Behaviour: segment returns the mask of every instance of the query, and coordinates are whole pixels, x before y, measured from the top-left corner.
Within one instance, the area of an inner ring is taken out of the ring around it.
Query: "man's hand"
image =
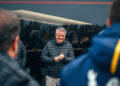
[[[59,57],[55,57],[54,60],[55,62],[59,62],[60,61]]]
[[[63,60],[64,58],[64,54],[62,53],[58,56],[60,60]]]
[[[62,52],[60,55],[54,58],[55,63],[56,62],[60,62],[59,61],[64,59],[64,54]]]

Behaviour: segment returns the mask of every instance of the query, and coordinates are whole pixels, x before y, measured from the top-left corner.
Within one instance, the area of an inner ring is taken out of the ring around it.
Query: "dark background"
[[[81,21],[88,22],[95,24],[103,25],[107,23],[106,22],[107,16],[109,11],[108,11],[110,4],[49,4],[33,3],[35,4],[31,3],[23,3],[25,4],[21,3],[0,3],[0,8],[8,9],[13,10],[18,10],[22,9],[23,10],[27,10],[37,12],[43,13],[56,16],[63,17],[67,18]],[[64,2],[62,1],[67,2],[112,2],[112,0],[4,0],[7,1],[27,1],[25,2],[30,1],[28,2],[32,1],[36,2],[37,1],[48,2],[46,1],[51,2],[55,1],[58,2]],[[4,1],[2,0],[0,0],[0,1]]]

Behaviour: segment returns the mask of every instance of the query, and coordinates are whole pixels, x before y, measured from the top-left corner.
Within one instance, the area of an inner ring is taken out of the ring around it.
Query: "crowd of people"
[[[56,28],[55,34],[55,38],[47,42],[45,46],[39,46],[42,44],[40,44],[42,40],[41,35],[40,37],[41,32],[36,30],[32,31],[29,39],[33,41],[29,44],[31,45],[26,47],[28,48],[32,48],[33,50],[31,54],[31,51],[27,52],[24,44],[20,39],[20,30],[21,28],[19,19],[13,14],[10,11],[6,10],[0,9],[0,86],[120,86],[120,78],[119,74],[120,66],[120,30],[120,0],[114,0],[110,8],[109,14],[107,22],[107,27],[99,34],[95,35],[92,39],[92,44],[87,53],[80,56],[75,59],[73,48],[71,44],[71,42],[72,34],[70,38],[66,39],[67,30],[66,29],[62,27]],[[45,71],[42,71],[41,66],[44,66],[46,69],[46,74],[44,77],[42,73]],[[40,48],[44,48],[43,49],[40,53],[35,50]],[[29,68],[26,67],[26,65],[29,65]],[[74,32],[70,32],[74,35]],[[29,55],[29,59],[27,55]]]

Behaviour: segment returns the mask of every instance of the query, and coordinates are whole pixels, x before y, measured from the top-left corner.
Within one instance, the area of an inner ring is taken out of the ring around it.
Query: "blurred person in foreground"
[[[92,45],[90,48],[89,52],[83,55],[84,56],[77,57],[79,58],[75,60],[65,67],[61,74],[60,86],[120,86],[120,0],[115,0],[112,4],[110,9],[109,16],[107,22],[107,27],[108,28],[104,29],[103,33],[94,37],[93,37],[92,41]]]
[[[67,31],[64,28],[60,27],[62,28],[57,28],[56,31],[55,35],[55,39],[52,40],[47,43],[42,52],[41,58],[44,64],[45,63],[47,67],[47,69],[46,84],[46,86],[58,86],[60,75],[61,72],[64,66],[68,63],[74,59],[74,55],[72,46],[66,39],[65,41]]]
[[[37,82],[33,80],[30,76],[23,71],[14,59],[15,59],[18,51],[18,45],[20,29],[20,23],[17,18],[17,17],[13,15],[13,14],[8,11],[0,9],[0,86],[40,86]]]

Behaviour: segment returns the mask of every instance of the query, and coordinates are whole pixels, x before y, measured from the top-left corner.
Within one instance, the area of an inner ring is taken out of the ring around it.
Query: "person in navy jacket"
[[[84,55],[79,57],[75,60],[69,64],[65,67],[61,74],[60,86],[120,86],[120,49],[120,0],[115,0],[112,4],[110,9],[109,16],[107,22],[107,27],[100,35],[96,35],[92,40],[92,45],[90,48],[89,52],[85,54]]]

